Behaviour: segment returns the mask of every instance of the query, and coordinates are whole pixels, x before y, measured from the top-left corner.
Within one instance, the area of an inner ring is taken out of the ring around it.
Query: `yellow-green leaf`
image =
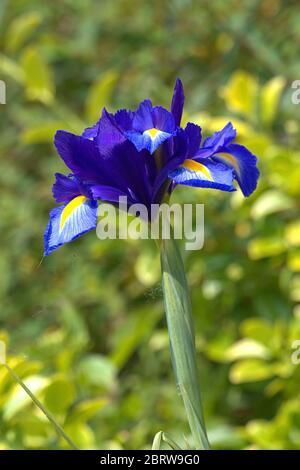
[[[31,11],[18,17],[12,21],[7,32],[5,40],[6,48],[8,52],[14,52],[18,50],[24,43],[27,39],[36,29],[41,22],[42,19],[40,14],[35,11]]]
[[[280,98],[283,90],[286,84],[286,78],[278,76],[273,78],[264,85],[261,90],[261,111],[262,119],[264,123],[268,124],[272,123],[276,115]]]
[[[250,258],[254,260],[260,259],[266,257],[271,257],[279,255],[285,252],[287,247],[285,242],[282,238],[278,237],[266,237],[262,238],[258,238],[250,241],[248,245],[248,253]]]
[[[50,410],[53,414],[64,412],[72,403],[75,397],[75,388],[71,381],[66,378],[62,377],[57,377],[46,387],[45,392],[45,402],[46,408]]]
[[[242,359],[252,358],[256,358],[267,359],[271,356],[270,351],[261,343],[253,339],[245,338],[240,340],[235,343],[226,351],[224,353],[229,360],[234,361]]]
[[[253,117],[256,107],[256,102],[258,94],[258,81],[256,78],[244,71],[238,70],[231,77],[229,81],[226,86],[222,88],[220,94],[224,99],[229,110],[235,112],[243,114],[249,117]]]
[[[86,102],[86,115],[89,122],[92,123],[99,119],[102,108],[110,104],[111,99],[113,91],[117,81],[118,75],[113,71],[109,71],[103,74],[94,82],[89,91]]]
[[[235,384],[245,383],[250,382],[254,382],[268,379],[274,375],[273,365],[262,361],[258,359],[245,359],[233,365],[230,370],[230,381]]]
[[[23,143],[28,144],[48,142],[52,142],[55,134],[58,129],[62,129],[72,131],[72,128],[63,121],[55,121],[51,122],[45,122],[41,124],[34,125],[29,128],[24,130],[21,135],[21,139]]]
[[[19,83],[23,83],[25,78],[25,75],[23,70],[22,67],[12,60],[3,54],[0,54],[0,72]]]
[[[26,49],[22,57],[21,61],[25,76],[25,88],[27,99],[35,101],[39,101],[45,104],[49,104],[53,101],[55,89],[51,70],[45,59],[36,48],[31,47]]]

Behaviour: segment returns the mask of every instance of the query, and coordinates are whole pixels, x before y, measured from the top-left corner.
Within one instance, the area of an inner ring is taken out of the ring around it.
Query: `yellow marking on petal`
[[[63,210],[61,215],[60,224],[60,232],[62,231],[66,221],[71,214],[72,214],[74,210],[86,201],[87,199],[86,197],[81,195],[76,197],[67,204]]]
[[[151,128],[151,129],[144,131],[148,134],[149,134],[152,139],[154,139],[157,135],[160,131],[161,133],[161,131],[155,128]]]
[[[240,168],[239,167],[238,162],[235,157],[229,154],[225,153],[218,153],[217,152],[216,157],[219,157],[224,160],[228,163],[233,166],[235,170],[239,173],[240,172]]]
[[[190,159],[186,159],[182,165],[182,167],[183,167],[189,170],[197,172],[201,172],[206,178],[212,181],[213,181],[213,178],[210,172],[206,166],[195,161]]]

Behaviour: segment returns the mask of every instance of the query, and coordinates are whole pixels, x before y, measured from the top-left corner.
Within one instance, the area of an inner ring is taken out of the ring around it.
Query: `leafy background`
[[[0,268],[0,338],[7,344],[8,362],[82,449],[148,449],[156,432],[163,430],[180,443],[189,432],[174,382],[162,305],[158,256],[151,241],[100,241],[91,233],[43,259],[43,233],[52,204],[53,172],[65,170],[53,148],[52,139],[56,128],[78,132],[97,119],[103,104],[112,110],[122,107],[134,108],[143,97],[151,97],[155,103],[169,104],[174,80],[179,75],[184,82],[187,100],[184,118],[200,123],[206,135],[231,120],[238,130],[239,140],[257,154],[262,175],[257,192],[245,201],[240,193],[228,194],[187,188],[175,191],[174,201],[205,203],[206,237],[204,250],[184,253],[195,316],[199,370],[210,439],[215,449],[300,449],[299,366],[292,364],[293,341],[300,339],[300,233],[299,200],[300,192],[299,137],[300,107],[291,103],[291,82],[299,77],[300,12],[297,1],[195,0],[144,1],[132,0],[57,0],[42,2],[35,0],[0,1],[0,76],[7,84],[7,105],[1,105],[0,173],[1,237]],[[10,449],[54,449],[66,447],[51,425],[0,365],[0,447]]]

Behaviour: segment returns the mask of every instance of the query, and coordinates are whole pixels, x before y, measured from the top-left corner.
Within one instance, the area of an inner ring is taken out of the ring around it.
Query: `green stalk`
[[[196,361],[195,339],[191,305],[183,262],[179,251],[175,242],[172,238],[168,240],[161,240],[160,243],[162,278],[162,282],[164,299],[164,304],[168,328],[172,361],[178,388],[184,404],[189,424],[196,448],[201,449],[209,450],[210,448],[205,427],[201,401],[200,391]]]

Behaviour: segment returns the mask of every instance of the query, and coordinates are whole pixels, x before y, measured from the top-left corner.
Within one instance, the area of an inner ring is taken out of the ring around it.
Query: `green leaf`
[[[32,144],[48,142],[53,142],[54,135],[58,129],[62,129],[71,131],[71,128],[63,121],[55,121],[51,122],[44,122],[41,124],[37,124],[30,127],[24,130],[21,135],[21,141],[25,144]]]
[[[294,201],[288,196],[284,193],[280,191],[276,190],[270,190],[263,193],[254,203],[251,210],[251,214],[254,219],[259,219],[265,217],[270,214],[288,210],[294,207]]]
[[[250,259],[255,260],[261,259],[261,258],[277,256],[285,252],[287,248],[285,241],[279,237],[266,237],[262,238],[257,238],[250,241],[248,245],[248,252]]]
[[[262,119],[265,124],[271,124],[276,116],[277,114],[279,101],[283,90],[286,84],[286,78],[278,76],[273,78],[264,85],[261,89],[261,109]]]
[[[27,99],[35,101],[39,101],[45,104],[50,104],[53,102],[55,89],[51,70],[44,58],[36,48],[32,47],[28,47],[22,55],[21,62],[25,76],[25,88]]]
[[[295,247],[300,247],[300,219],[298,219],[291,222],[291,223],[287,225],[286,230],[285,237],[289,245]]]
[[[253,114],[256,109],[256,104],[258,93],[258,80],[254,77],[246,72],[239,70],[234,72],[226,86],[222,88],[221,95],[224,99],[229,110],[235,112],[243,114],[253,119]]]
[[[101,410],[108,404],[109,400],[106,398],[96,398],[94,399],[86,400],[76,404],[67,418],[67,423],[75,421],[81,422],[85,422],[92,418]]]
[[[135,315],[130,316],[122,329],[118,333],[116,340],[116,345],[111,355],[112,362],[120,369],[124,366],[141,343],[143,343],[147,337],[151,335],[157,323],[161,318],[161,310],[155,306],[149,308],[144,305],[143,310],[139,309],[133,312]]]
[[[248,318],[241,323],[240,328],[241,334],[247,338],[254,340],[262,344],[267,347],[268,350],[273,344],[273,332],[271,336],[269,332],[273,330],[273,325],[269,322],[265,320],[258,318]]]
[[[238,341],[229,348],[224,353],[228,360],[233,361],[246,358],[254,358],[269,359],[271,356],[269,349],[262,344],[255,340],[251,339],[243,339]]]
[[[104,107],[110,104],[111,99],[113,91],[117,82],[118,76],[116,72],[112,71],[109,71],[103,74],[94,82],[89,91],[86,102],[86,117],[89,122],[93,123],[99,119],[101,110]]]
[[[3,408],[3,416],[5,420],[9,420],[18,412],[32,403],[31,399],[25,391],[17,385],[15,385],[10,398],[6,403]],[[48,380],[42,377],[38,376],[32,376],[25,380],[24,379],[24,384],[30,389],[33,394],[37,394],[43,390],[47,384]]]
[[[163,441],[173,450],[182,450],[178,444],[172,439],[171,440],[170,436],[166,435],[166,433],[163,433],[162,438]]]
[[[116,368],[110,359],[104,356],[91,354],[83,358],[80,362],[78,368],[78,376],[80,383],[85,384],[101,387],[108,389],[114,386],[116,378]]]
[[[235,364],[231,367],[229,376],[232,383],[237,384],[260,381],[265,380],[274,376],[274,371],[273,364],[269,364],[258,359],[246,359]]]
[[[73,422],[65,426],[66,431],[74,443],[81,449],[90,450],[95,448],[95,438],[93,433],[91,429],[87,424],[80,422]]]
[[[44,394],[44,398],[46,407],[53,413],[61,413],[65,412],[75,399],[75,388],[71,381],[66,378],[62,377],[58,377],[52,381],[45,389]]]
[[[153,440],[152,448],[153,452],[155,450],[159,450],[161,449],[161,445],[163,432],[161,431],[159,431],[155,436]]]
[[[16,62],[12,60],[3,54],[0,54],[0,72],[6,75],[10,78],[14,80],[19,83],[23,83],[25,79],[25,75],[22,67]]]
[[[38,27],[42,20],[41,15],[35,11],[31,11],[18,17],[11,22],[8,29],[5,40],[6,48],[8,52],[14,52],[18,50],[24,43],[28,38]]]
[[[159,257],[157,257],[152,253],[150,251],[146,251],[140,255],[135,263],[134,267],[135,269],[135,273],[139,281],[144,285],[149,287],[155,284],[159,280],[160,276]]]

